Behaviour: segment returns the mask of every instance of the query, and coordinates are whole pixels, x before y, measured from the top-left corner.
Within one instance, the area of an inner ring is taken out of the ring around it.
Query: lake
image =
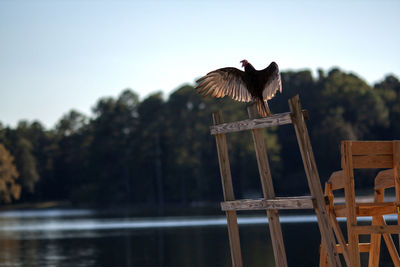
[[[200,216],[148,217],[142,218],[132,217],[123,212],[120,214],[99,212],[94,210],[78,209],[51,209],[47,210],[34,210],[6,211],[0,213],[0,267],[29,267],[34,266],[81,267],[91,266],[102,267],[128,267],[132,266],[159,267],[176,267],[231,266],[228,236],[225,216]],[[301,215],[282,215],[281,220],[289,266],[318,266],[320,237],[315,215],[311,214]],[[249,216],[239,214],[239,223],[244,266],[275,266],[266,215],[262,214]]]

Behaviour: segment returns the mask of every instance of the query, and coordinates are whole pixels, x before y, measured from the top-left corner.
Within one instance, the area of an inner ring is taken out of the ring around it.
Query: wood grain
[[[395,187],[396,201],[399,208],[400,205],[400,142],[399,140],[395,140],[392,145],[393,151],[393,174]],[[400,212],[398,212],[397,215],[397,224],[400,225]],[[400,231],[398,237],[400,241]],[[400,242],[399,244],[399,249],[400,247]]]
[[[215,136],[216,140],[217,150],[220,169],[221,180],[222,184],[224,199],[226,201],[231,201],[235,200],[234,192],[233,187],[231,175],[230,165],[227,146],[225,134],[219,134]],[[233,267],[242,267],[243,265],[240,243],[239,230],[237,220],[237,216],[236,211],[226,211],[229,239],[231,251],[231,255],[232,263]],[[221,112],[213,113],[213,121],[215,125],[223,123],[223,120]]]
[[[372,244],[368,243],[359,243],[358,245],[360,253],[361,252],[369,252],[370,246]],[[337,247],[338,253],[343,253],[343,246],[342,246],[338,244],[337,243]]]
[[[352,152],[351,150],[352,155],[375,155],[392,154],[393,152],[392,141],[351,141],[352,145]]]
[[[357,203],[356,206],[356,215],[357,217],[368,216],[374,216],[392,214],[396,214],[397,212],[397,206],[396,202],[384,202],[380,203]],[[347,210],[346,205],[342,204],[338,205],[334,205],[334,212],[337,218],[338,217],[346,217],[347,215]]]
[[[371,236],[370,241],[371,245],[369,253],[369,261],[368,266],[371,267],[378,267],[379,265],[380,252],[381,244],[381,239],[382,235],[380,234],[371,234]],[[379,184],[379,179],[381,172],[380,172],[375,179],[374,184],[375,182],[374,201],[377,202],[384,202],[384,189],[380,188],[378,190],[376,186],[378,182]],[[373,216],[372,219],[372,225],[377,225],[381,224],[380,220],[381,216]]]
[[[400,226],[398,225],[369,225],[365,226],[354,226],[352,227],[353,231],[353,233],[359,235],[364,235],[362,234],[368,235],[372,233],[376,233],[385,234],[383,233],[392,234],[398,234],[400,231]]]
[[[210,131],[211,135],[214,135],[224,133],[229,133],[242,131],[247,130],[257,129],[289,124],[291,123],[290,112],[278,114],[263,118],[256,118],[239,121],[210,126]]]
[[[380,171],[377,175],[375,179],[375,184],[374,188],[375,190],[382,189],[390,188],[395,186],[394,174],[394,170],[392,169],[388,169],[386,170]]]
[[[360,267],[360,258],[358,246],[359,241],[358,234],[354,230],[355,225],[357,225],[355,196],[354,179],[353,165],[352,156],[352,141],[343,141],[341,145],[342,157],[342,162],[345,175],[345,197],[347,213],[347,226],[349,249],[349,254],[351,262],[351,266]]]
[[[343,248],[341,252],[342,253],[345,260],[347,266],[351,266],[351,262],[350,258],[346,241],[336,217],[335,216],[333,210],[329,210],[329,218],[333,229],[339,244]]]
[[[353,163],[353,168],[357,169],[370,168],[392,168],[393,166],[393,155],[353,155],[352,159]]]
[[[298,94],[297,95],[289,100],[289,105],[291,113],[292,121],[296,134],[305,170],[311,194],[315,200],[315,210],[318,220],[318,224],[321,234],[322,242],[325,248],[327,255],[327,259],[329,266],[333,267],[336,266],[342,266],[336,249],[336,242],[331,227],[326,209],[324,196],[323,195],[318,172],[307,129],[305,124],[305,120],[301,110],[301,106]]]
[[[336,190],[344,188],[344,174],[343,170],[339,170],[341,171],[336,171],[332,173],[328,181],[329,185],[330,183],[332,187],[332,190]]]
[[[396,187],[396,167],[400,154],[396,159],[396,154],[400,149],[397,145],[398,141],[343,141],[341,145],[341,162],[343,170],[333,173],[326,184],[325,188],[329,203],[328,208],[332,225],[341,248],[346,248],[345,250],[349,255],[344,257],[348,266],[360,266],[359,257],[359,252],[369,252],[369,267],[378,267],[380,254],[381,241],[381,237],[383,237],[394,265],[400,267],[400,259],[391,234],[398,234],[400,229],[399,225],[395,225],[387,226],[385,221],[382,215],[389,214],[398,214],[399,200],[400,193],[396,192],[396,202],[384,202],[384,189],[392,187]],[[374,202],[370,203],[355,203],[354,174],[353,169],[357,168],[390,168],[379,172],[375,179],[374,192]],[[333,205],[333,190],[344,188],[345,188],[345,195],[346,203],[342,205]],[[337,223],[337,217],[347,217],[348,244],[345,244],[343,235]],[[372,225],[368,226],[357,226],[357,218],[362,216],[372,216]],[[371,240],[370,244],[359,244],[359,234],[367,235],[371,235]],[[323,264],[323,258],[319,261]]]
[[[272,180],[268,158],[267,153],[267,149],[265,145],[264,139],[264,135],[262,129],[253,128],[251,131],[256,152],[256,155],[259,172],[264,198],[269,199],[275,198],[275,194]],[[274,209],[267,209],[267,215],[268,219],[271,238],[276,266],[280,266],[284,267],[288,266],[280,221],[279,220],[278,210]],[[248,106],[249,119],[254,119],[257,115],[257,110],[255,105]]]
[[[271,199],[247,199],[231,201],[221,202],[221,209],[225,211],[228,210],[259,210],[278,209],[276,210],[285,209],[313,209],[313,199],[309,196],[302,197],[290,197],[278,198],[278,197]]]

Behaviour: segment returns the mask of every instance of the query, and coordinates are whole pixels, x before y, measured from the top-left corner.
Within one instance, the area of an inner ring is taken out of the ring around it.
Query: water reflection
[[[95,211],[86,209],[51,209],[47,210],[24,210],[6,211],[0,212],[0,219],[3,218],[37,218],[64,217],[88,216],[95,214]]]
[[[135,218],[131,217],[105,218],[89,210],[70,210],[65,212],[61,210],[47,211],[11,212],[0,214],[0,267],[17,266],[97,266],[101,267],[116,266],[147,266],[151,267],[172,266],[176,267],[191,266],[231,266],[229,245],[226,227],[226,220],[224,216],[210,217],[193,217]],[[282,226],[289,266],[318,266],[318,250],[320,239],[316,219],[314,215],[281,216]],[[243,258],[245,266],[274,266],[273,254],[268,232],[266,216],[240,216],[239,221]]]

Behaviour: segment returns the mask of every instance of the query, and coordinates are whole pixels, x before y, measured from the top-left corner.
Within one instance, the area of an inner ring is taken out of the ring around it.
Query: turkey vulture
[[[274,61],[266,68],[262,70],[257,70],[246,60],[239,61],[244,69],[244,71],[231,67],[221,68],[210,72],[206,75],[198,80],[196,88],[201,95],[220,98],[227,95],[235,100],[244,102],[257,101],[257,111],[263,118],[271,114],[269,110],[267,100],[272,99],[278,90],[282,93],[282,88],[280,74],[278,66]]]

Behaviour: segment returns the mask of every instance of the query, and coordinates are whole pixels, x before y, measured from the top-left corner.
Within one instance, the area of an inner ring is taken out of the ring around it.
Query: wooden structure
[[[236,122],[224,123],[220,111],[213,114],[214,126],[210,126],[211,134],[215,135],[224,197],[224,202],[221,203],[221,209],[226,212],[231,253],[233,267],[239,267],[243,266],[236,211],[241,210],[266,210],[268,219],[276,266],[283,267],[287,266],[287,260],[278,213],[278,209],[315,209],[323,243],[326,248],[326,259],[331,267],[342,266],[336,248],[336,242],[330,225],[325,202],[315,161],[299,98],[295,96],[289,100],[290,112],[273,115],[265,118],[256,118],[256,112],[254,106],[248,110],[250,119]],[[296,134],[307,178],[311,196],[293,197],[275,197],[266,148],[262,128],[277,126],[286,124],[293,124]],[[226,141],[226,133],[251,130],[254,143],[264,199],[235,200]]]
[[[337,246],[338,253],[342,253],[347,266],[360,267],[360,252],[369,253],[369,262],[368,266],[375,267],[379,265],[380,248],[382,235],[390,255],[395,267],[400,267],[400,259],[392,238],[391,234],[400,234],[399,220],[400,216],[399,210],[400,204],[399,170],[400,160],[400,141],[343,141],[341,145],[342,170],[333,173],[325,186],[325,193],[329,200],[328,211],[332,226],[339,244]],[[374,192],[374,201],[370,203],[360,203],[356,202],[354,169],[365,169],[367,168],[386,169],[379,172],[375,179]],[[395,187],[396,201],[384,202],[384,190],[391,187]],[[345,204],[336,204],[334,200],[334,191],[344,188],[345,200]],[[347,243],[337,221],[338,217],[345,217],[347,229]],[[397,214],[397,225],[387,225],[383,216],[389,214]],[[357,225],[357,218],[363,216],[372,216],[372,225]],[[322,243],[321,248],[320,267],[327,266],[326,255],[326,250]],[[370,243],[359,243],[359,235],[370,235]]]

